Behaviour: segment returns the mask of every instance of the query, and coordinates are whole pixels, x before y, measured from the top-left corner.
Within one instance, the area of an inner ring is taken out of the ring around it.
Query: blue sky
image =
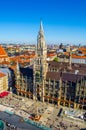
[[[37,36],[39,28],[40,20],[40,18],[42,18],[44,27],[45,35],[46,42],[51,44],[54,43],[60,43],[62,42],[66,44],[66,43],[75,44],[80,44],[78,43],[85,44],[86,42],[86,0],[0,0],[0,42],[6,42],[4,41],[12,42],[23,41],[32,43],[36,43],[37,41]]]

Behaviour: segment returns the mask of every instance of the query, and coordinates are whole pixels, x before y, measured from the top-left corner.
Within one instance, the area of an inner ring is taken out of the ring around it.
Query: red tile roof
[[[49,53],[48,52],[47,57],[52,57],[58,55],[55,53]]]
[[[22,55],[18,56],[10,57],[10,61],[14,61],[12,60],[17,61],[20,63],[29,62],[30,62],[31,57],[32,58],[35,58],[35,54],[31,54],[29,55]]]
[[[1,72],[0,73],[0,78],[1,78],[5,76],[7,76]]]
[[[77,50],[86,51],[86,48],[85,47],[81,47]]]
[[[86,56],[82,55],[84,56],[77,55],[75,54],[71,54],[72,58],[81,59],[86,59]],[[69,56],[69,53],[67,52],[63,53],[68,56]],[[86,54],[86,52],[83,52],[83,54]]]
[[[72,58],[81,59],[86,59],[86,56],[84,56],[72,55]]]
[[[0,57],[3,56],[7,56],[7,54],[3,47],[0,45]]]

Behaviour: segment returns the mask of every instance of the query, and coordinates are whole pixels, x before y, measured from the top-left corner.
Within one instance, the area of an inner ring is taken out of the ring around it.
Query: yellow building
[[[0,92],[7,91],[8,87],[8,76],[4,74],[1,72],[0,73]]]

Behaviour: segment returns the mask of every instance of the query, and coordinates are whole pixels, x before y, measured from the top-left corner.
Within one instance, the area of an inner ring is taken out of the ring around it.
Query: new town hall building
[[[47,61],[47,46],[44,37],[44,33],[42,23],[41,21],[40,28],[40,29],[38,33],[36,50],[35,53],[35,57],[33,60],[33,65],[28,68],[20,68],[18,62],[17,64],[17,68],[15,71],[16,79],[16,83],[17,93],[20,95],[25,96],[34,100],[39,100],[43,102],[48,102],[54,104],[61,105],[69,107],[86,109],[86,65],[82,64],[72,64],[71,61],[71,56],[70,54],[70,59],[68,63],[64,63],[53,61]]]

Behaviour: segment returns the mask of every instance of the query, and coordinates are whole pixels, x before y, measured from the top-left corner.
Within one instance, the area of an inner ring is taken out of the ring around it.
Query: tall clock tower
[[[37,38],[36,54],[36,58],[34,62],[34,69],[33,73],[34,77],[33,75],[34,79],[34,89],[33,87],[35,97],[40,100],[44,102],[45,88],[46,75],[47,69],[47,64],[46,60],[47,56],[47,46],[45,42],[44,33],[42,22],[41,20],[40,25],[40,27]]]
[[[38,57],[42,57],[46,58],[47,54],[47,47],[45,41],[43,28],[42,21],[41,21],[40,25],[40,29],[38,33],[37,40],[37,51]]]

